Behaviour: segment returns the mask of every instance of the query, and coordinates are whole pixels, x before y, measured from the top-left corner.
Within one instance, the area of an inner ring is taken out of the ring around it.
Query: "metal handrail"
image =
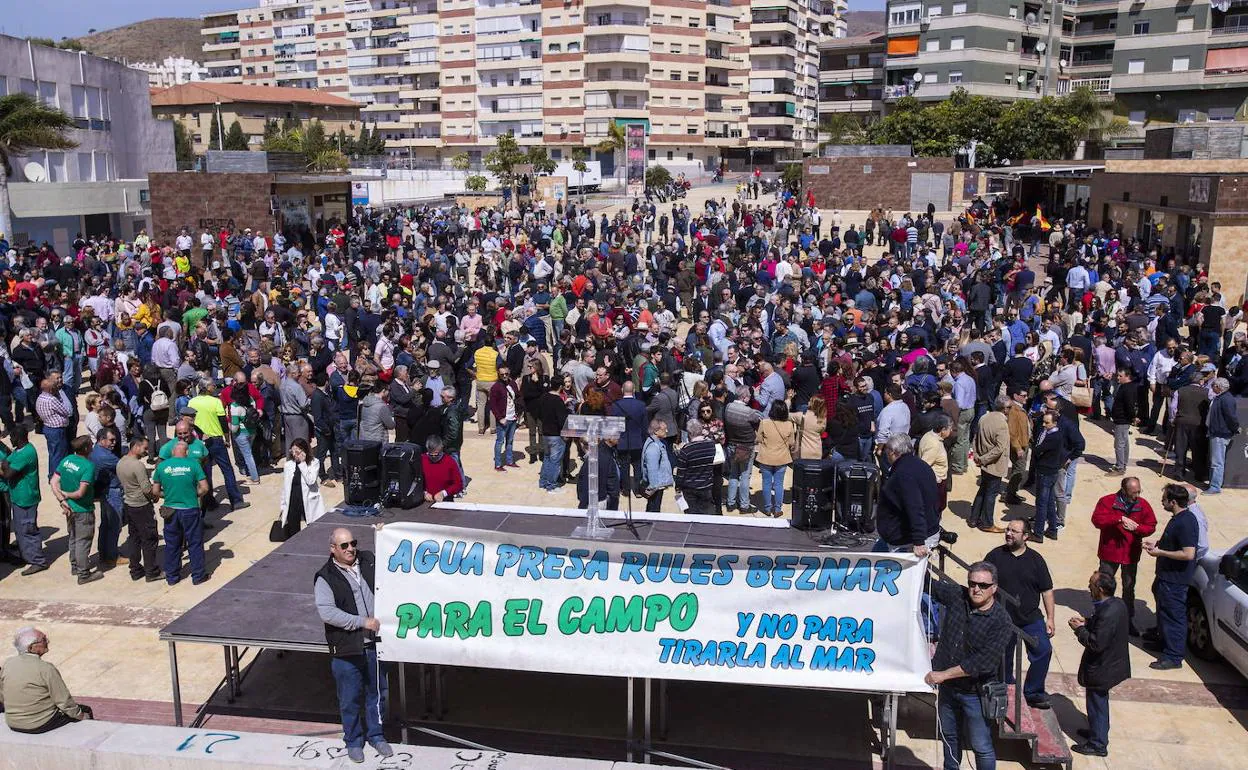
[[[1011,622],[1011,626],[1016,636],[1013,668],[1015,681],[1013,726],[1016,732],[1020,729],[1023,697],[1021,693],[1023,676],[1022,663],[1024,645],[1035,645],[1036,640]],[[941,543],[936,548],[938,564],[934,569],[943,577],[948,577],[944,569],[946,557],[963,568],[969,571],[970,565]],[[1018,598],[1004,590],[998,585],[997,594],[1010,605],[1019,606]],[[1007,657],[1003,655],[1001,665],[1002,681],[1007,679]]]

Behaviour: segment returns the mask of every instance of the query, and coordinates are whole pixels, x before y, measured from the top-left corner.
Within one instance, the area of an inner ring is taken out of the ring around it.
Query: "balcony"
[[[1111,77],[1101,78],[1063,79],[1057,81],[1057,95],[1064,95],[1085,87],[1102,98],[1110,97],[1112,90]]]
[[[883,108],[883,101],[879,99],[849,99],[840,101],[820,101],[819,108],[819,113],[880,113]]]
[[[1239,37],[1248,38],[1248,21],[1241,22],[1237,22],[1225,23],[1219,26],[1214,26],[1210,28],[1209,35],[1219,42],[1228,42]]]
[[[913,91],[913,87],[908,84],[899,84],[897,85],[884,85],[882,94],[884,101],[893,101],[911,95]]]
[[[649,22],[639,16],[611,16],[610,18],[604,19],[595,18],[586,25],[584,32],[585,36],[611,34],[636,34],[639,29],[647,27]]]
[[[868,83],[882,81],[884,76],[882,67],[875,68],[861,68],[830,70],[824,70],[819,73],[819,81],[821,85],[833,85],[859,83]]]
[[[1106,27],[1094,27],[1076,28],[1070,36],[1078,41],[1082,44],[1097,41],[1110,42],[1115,40],[1117,36],[1116,26],[1108,26]]]

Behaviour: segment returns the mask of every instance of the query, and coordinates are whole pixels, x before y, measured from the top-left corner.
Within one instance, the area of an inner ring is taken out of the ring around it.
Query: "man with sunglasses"
[[[372,552],[359,550],[357,539],[348,528],[336,528],[330,536],[330,558],[317,572],[314,581],[314,592],[317,611],[324,624],[325,633],[331,656],[331,670],[335,680],[347,754],[353,762],[362,763],[365,759],[363,747],[366,740],[381,757],[391,757],[394,753],[384,736],[382,720],[387,693],[386,681],[378,666],[376,643],[381,623],[374,615],[375,558]]]
[[[961,588],[946,577],[931,581],[932,598],[944,607],[940,639],[932,660],[932,670],[925,678],[927,684],[938,687],[938,719],[944,759],[943,770],[958,770],[961,764],[960,735],[966,735],[976,759],[976,770],[993,770],[996,765],[991,726],[984,715],[980,699],[980,686],[997,679],[1002,658],[1013,634],[1013,625],[1006,610],[996,599],[998,578],[996,565],[981,560],[971,565],[968,571],[968,588]]]

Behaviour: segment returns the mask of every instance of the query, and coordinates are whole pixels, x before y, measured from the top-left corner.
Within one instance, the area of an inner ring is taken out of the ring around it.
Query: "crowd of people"
[[[281,470],[281,507],[270,537],[283,540],[326,510],[321,491],[342,481],[349,440],[417,443],[429,502],[461,497],[488,468],[464,468],[464,433],[492,434],[497,478],[540,463],[536,483],[552,494],[574,484],[581,506],[588,504],[586,446],[560,434],[568,414],[623,416],[624,435],[600,444],[599,497],[611,509],[644,498],[646,509],[783,516],[788,470],[805,459],[873,464],[884,475],[877,512],[878,549],[926,553],[937,544],[954,476],[979,471],[968,524],[1004,536],[1013,559],[991,555],[973,570],[971,593],[943,590],[937,601],[977,603],[999,581],[1026,597],[1052,595],[1038,546],[1060,538],[1079,476],[1089,421],[1113,432],[1122,492],[1093,514],[1103,538],[1092,594],[1113,595],[1118,575],[1133,619],[1135,571],[1141,552],[1174,562],[1180,579],[1208,539],[1187,487],[1174,485],[1162,503],[1175,514],[1158,542],[1144,540],[1159,526],[1130,471],[1133,429],[1162,437],[1161,459],[1176,482],[1194,480],[1216,495],[1225,481],[1226,448],[1239,429],[1235,397],[1248,389],[1248,337],[1235,330],[1243,313],[1198,266],[1080,222],[1019,220],[1008,205],[978,207],[946,222],[929,211],[897,215],[881,206],[860,223],[820,212],[812,195],[785,190],[760,198],[757,179],[701,206],[636,200],[611,212],[580,204],[359,208],[312,239],[230,230],[180,233],[173,242],[78,238],[66,255],[48,246],[1,251],[0,420],[12,444],[0,448],[5,510],[0,555],[32,574],[49,568],[37,515],[45,477],[70,531],[70,567],[85,584],[124,559],[134,580],[180,581],[185,550],[193,583],[210,579],[203,548],[208,511],[246,507],[244,489]],[[1158,578],[1161,666],[1182,665],[1185,592]],[[1041,640],[1054,633],[1050,597],[1044,608],[1010,606],[1012,625]],[[1042,646],[1029,648],[1028,701],[1044,707]],[[971,644],[982,613],[971,611],[964,640],[942,633],[937,659],[958,662],[957,644]],[[963,695],[989,673],[953,667],[943,673]],[[1000,526],[1001,501],[1027,511],[1022,520]],[[1085,749],[1104,752],[1106,733],[1095,724]],[[30,434],[42,433],[49,459],[42,470]],[[158,515],[163,525],[164,558],[157,564]]]

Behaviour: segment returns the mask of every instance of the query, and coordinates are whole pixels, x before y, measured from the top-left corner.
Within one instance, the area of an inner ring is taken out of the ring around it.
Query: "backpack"
[[[169,398],[166,392],[158,387],[154,387],[150,399],[149,406],[152,411],[162,411],[169,409]]]
[[[243,427],[252,435],[258,434],[260,430],[261,418],[260,414],[253,404],[246,407],[246,412],[242,420]]]

